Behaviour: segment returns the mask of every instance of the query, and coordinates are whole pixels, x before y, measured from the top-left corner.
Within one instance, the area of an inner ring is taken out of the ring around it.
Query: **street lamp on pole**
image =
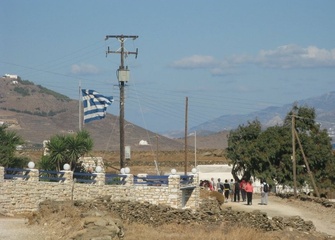
[[[194,134],[194,155],[195,167],[197,167],[197,148],[196,135],[196,131],[194,131],[194,133],[189,134],[189,136],[193,136]]]

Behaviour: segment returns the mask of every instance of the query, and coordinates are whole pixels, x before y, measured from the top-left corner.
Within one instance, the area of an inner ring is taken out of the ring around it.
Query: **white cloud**
[[[261,50],[256,56],[248,55],[233,55],[221,61],[215,60],[214,57],[210,56],[195,55],[174,61],[171,67],[188,69],[203,68],[207,68],[214,75],[227,75],[236,73],[241,66],[246,65],[253,65],[266,68],[278,68],[282,69],[295,68],[308,68],[331,67],[335,67],[335,49],[321,49],[315,46],[309,46],[305,48],[298,45],[290,44],[284,45],[271,50]]]
[[[328,50],[324,49],[320,49],[314,46],[310,46],[306,48],[296,45],[291,44],[287,45],[281,46],[273,50],[261,50],[259,54],[254,58],[254,63],[258,64],[264,67],[279,68],[305,68],[328,67],[335,67],[335,49]]]
[[[213,65],[215,61],[213,57],[212,56],[194,55],[192,56],[183,58],[172,63],[172,67],[179,68],[193,69],[196,68],[208,68],[212,65]]]
[[[91,64],[88,64],[82,63],[80,64],[75,64],[71,66],[71,73],[76,74],[95,74],[99,72],[98,68],[95,66]]]

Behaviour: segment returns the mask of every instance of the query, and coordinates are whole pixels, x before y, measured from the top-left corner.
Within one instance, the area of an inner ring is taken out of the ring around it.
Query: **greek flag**
[[[107,106],[111,105],[113,101],[113,97],[106,97],[93,90],[90,90],[82,89],[82,96],[84,107],[84,123],[87,123],[91,121],[98,120],[104,118],[106,114]]]

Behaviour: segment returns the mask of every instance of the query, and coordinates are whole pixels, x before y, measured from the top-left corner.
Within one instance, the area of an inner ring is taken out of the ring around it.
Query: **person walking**
[[[225,202],[227,203],[229,198],[230,190],[230,184],[229,184],[227,179],[225,179],[224,186],[224,190]]]
[[[268,203],[268,198],[269,186],[264,179],[261,184],[261,205],[267,205]]]
[[[222,191],[223,187],[222,185],[224,184],[222,183],[220,178],[218,178],[217,181],[216,188],[219,193],[223,194],[223,189]]]
[[[244,179],[242,179],[240,184],[240,188],[241,192],[242,200],[244,203],[246,200],[246,193],[245,189],[246,185],[246,180]]]
[[[234,197],[234,202],[236,202],[236,201],[240,202],[240,182],[238,180],[235,182]]]
[[[235,184],[233,179],[231,179],[230,184],[230,197],[232,203],[233,201],[234,194],[235,188]]]
[[[250,179],[246,184],[245,189],[247,197],[247,205],[252,205],[253,188],[252,182]]]
[[[215,181],[213,177],[211,179],[211,183],[213,187],[213,191],[216,190],[217,190],[216,187]]]

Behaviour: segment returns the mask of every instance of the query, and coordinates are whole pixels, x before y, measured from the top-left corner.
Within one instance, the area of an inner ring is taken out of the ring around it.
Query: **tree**
[[[5,167],[23,167],[24,165],[27,161],[27,159],[20,158],[15,156],[16,146],[19,145],[23,144],[24,142],[21,137],[16,134],[15,132],[6,130],[8,126],[4,125],[0,125],[0,165],[1,165]]]
[[[70,164],[72,171],[76,166],[77,162],[79,158],[87,153],[93,149],[93,141],[87,131],[83,130],[84,131],[80,131],[73,135],[56,135],[51,137],[50,141],[47,145],[50,154],[48,158],[44,160],[44,165],[46,168],[48,162],[53,165],[53,169],[60,170],[62,166],[66,163]]]
[[[256,176],[260,179],[264,179],[267,183],[274,184],[274,178],[276,182],[285,185],[291,185],[293,177],[292,176],[292,160],[291,162],[292,149],[290,129],[286,127],[275,126],[267,129],[261,133],[256,141],[255,146],[255,150],[258,154],[258,158],[254,160],[253,165],[254,172]]]
[[[233,165],[232,172],[233,176],[235,180],[239,179],[237,175],[242,175],[242,178],[249,180],[251,176],[252,176],[254,172],[254,168],[252,168],[252,161],[255,157],[254,147],[257,139],[261,132],[261,126],[260,121],[256,120],[252,122],[248,122],[248,126],[241,125],[235,130],[231,131],[228,138],[228,147],[226,153],[226,157],[231,160]]]
[[[313,108],[294,106],[290,112],[286,116],[283,126],[277,126],[261,131],[261,125],[257,120],[250,123],[246,126],[240,126],[235,130],[231,131],[228,140],[227,157],[232,161],[233,165],[232,173],[235,178],[238,173],[243,175],[247,179],[253,176],[261,179],[265,179],[268,183],[275,182],[284,185],[293,186],[293,166],[291,158],[292,154],[292,115],[294,114],[296,121],[295,127],[311,170],[319,186],[326,187],[334,183],[335,158],[332,152],[331,140],[325,130],[321,130],[319,125],[315,121],[316,114]],[[310,180],[302,153],[299,149],[298,143],[296,143],[297,182],[298,186],[302,186],[307,183],[311,186]]]
[[[50,140],[47,144],[47,148],[49,149],[49,157],[48,155],[49,161],[53,167],[48,167],[59,171],[60,171],[62,165],[66,163],[66,153],[67,149],[66,144],[66,137],[62,135],[54,135],[56,136],[52,136]]]
[[[285,120],[285,124],[289,124],[291,116],[294,114],[295,118],[295,128],[300,140],[303,149],[302,149],[307,159],[308,164],[317,184],[321,187],[333,186],[334,180],[335,158],[332,152],[331,139],[325,129],[321,129],[319,124],[315,120],[316,116],[315,109],[304,106],[299,108],[295,106],[288,115]],[[306,178],[307,172],[307,168],[298,144],[296,147],[297,175],[297,181],[301,183],[307,183],[311,186],[311,182],[310,178]]]

